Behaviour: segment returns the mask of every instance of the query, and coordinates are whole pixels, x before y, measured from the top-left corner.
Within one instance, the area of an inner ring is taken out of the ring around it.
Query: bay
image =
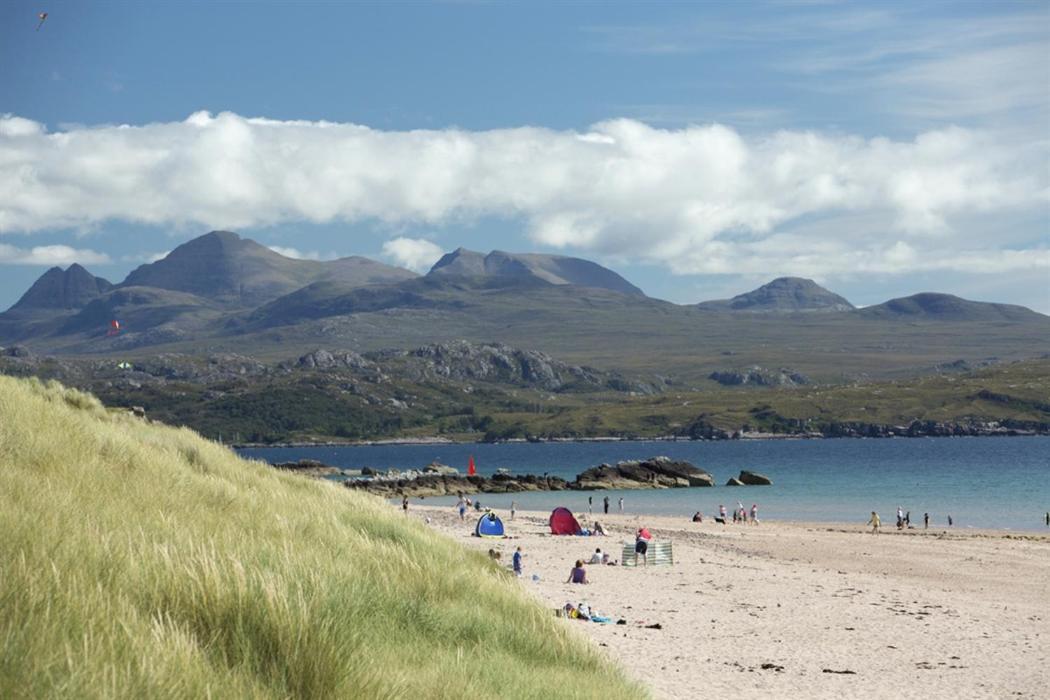
[[[341,468],[418,469],[436,460],[466,471],[468,457],[474,456],[479,474],[490,475],[504,467],[516,474],[547,474],[572,480],[578,473],[597,464],[662,455],[687,460],[713,474],[719,487],[641,491],[581,491],[478,495],[484,506],[505,511],[514,500],[520,509],[545,510],[562,505],[587,518],[589,496],[596,516],[601,510],[604,496],[609,495],[613,513],[621,496],[627,513],[691,516],[698,510],[710,518],[722,503],[730,510],[739,502],[748,508],[757,503],[760,519],[824,522],[867,522],[872,510],[879,512],[884,524],[892,527],[898,505],[910,513],[912,526],[923,527],[923,514],[929,512],[931,528],[944,529],[950,514],[956,528],[993,528],[1048,531],[1044,518],[1050,507],[1050,437],[978,437],[962,438],[586,442],[468,444],[416,444],[238,449],[243,456],[273,462],[313,459]],[[775,483],[768,487],[727,487],[721,485],[744,469],[768,475]],[[454,506],[454,497],[426,498],[427,504]]]

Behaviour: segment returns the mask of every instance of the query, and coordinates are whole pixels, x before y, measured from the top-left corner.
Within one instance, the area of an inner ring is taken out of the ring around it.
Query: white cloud
[[[335,255],[323,255],[317,251],[301,251],[293,247],[273,246],[268,246],[269,249],[283,256],[290,258],[304,260],[324,260],[333,259]]]
[[[20,248],[6,244],[0,244],[0,264],[55,266],[62,266],[77,263],[84,265],[93,264],[108,264],[112,261],[108,255],[88,249],[77,249],[63,245],[36,246],[29,249]]]
[[[428,240],[400,237],[385,242],[382,249],[384,255],[392,260],[398,265],[413,271],[422,273],[427,271],[445,254],[442,248]]]
[[[678,273],[797,269],[833,271],[846,263],[907,273],[938,259],[951,269],[1018,269],[1046,257],[1010,246],[972,223],[982,217],[1045,215],[1050,189],[1047,140],[1020,141],[996,132],[952,127],[924,132],[909,141],[788,130],[749,138],[719,123],[669,130],[626,119],[598,123],[585,132],[522,128],[474,132],[460,130],[380,131],[353,124],[274,120],[198,112],[184,122],[71,129],[51,134],[37,123],[15,117],[0,118],[0,232],[95,226],[112,219],[151,224],[241,228],[299,221],[318,222],[376,220],[384,223],[438,225],[485,216],[520,217],[534,241],[546,246],[661,263]],[[423,269],[441,254],[437,246],[424,240],[394,239],[383,251],[406,266]],[[871,225],[864,229],[829,231],[821,223],[842,215],[865,216]]]

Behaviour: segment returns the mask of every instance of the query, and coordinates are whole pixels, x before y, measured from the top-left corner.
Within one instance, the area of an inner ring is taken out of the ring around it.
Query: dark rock
[[[726,486],[741,486],[746,485],[742,481],[735,477],[732,477],[727,481]]]
[[[705,471],[687,462],[673,460],[667,457],[655,457],[647,460],[621,462],[614,466],[603,464],[585,471],[576,477],[572,488],[584,490],[669,488],[696,486],[714,486],[713,477]]]
[[[738,476],[740,482],[745,485],[772,485],[772,480],[763,475],[748,471],[741,471],[739,477]]]
[[[775,372],[758,366],[754,366],[749,368],[737,370],[720,370],[711,373],[708,378],[727,386],[745,385],[768,386],[796,386],[808,384],[809,378],[788,368],[781,368]]]

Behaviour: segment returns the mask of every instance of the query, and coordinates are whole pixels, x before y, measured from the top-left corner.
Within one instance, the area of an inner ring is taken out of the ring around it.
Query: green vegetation
[[[630,698],[645,694],[517,589],[516,583],[488,559],[399,516],[379,500],[329,484],[287,475],[242,459],[189,431],[145,423],[121,411],[107,411],[95,397],[51,383],[0,376],[0,641],[0,697],[369,697],[575,697]]]

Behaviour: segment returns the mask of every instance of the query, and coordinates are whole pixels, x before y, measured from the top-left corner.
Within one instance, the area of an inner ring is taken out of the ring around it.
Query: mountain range
[[[987,362],[1036,356],[1050,351],[1050,318],[1023,307],[971,301],[945,294],[923,293],[857,309],[847,300],[807,279],[783,277],[732,299],[681,305],[651,298],[620,275],[591,261],[563,256],[458,250],[445,254],[425,276],[358,256],[326,261],[292,259],[232,232],[215,231],[180,245],[163,258],[135,269],[118,285],[94,276],[80,265],[47,270],[0,320],[0,344],[18,343],[43,352],[74,355],[246,350],[263,357],[282,358],[317,347],[357,351],[412,347],[464,338],[536,349],[569,361],[615,369],[666,372],[690,381],[714,371],[754,364],[785,366],[822,379],[919,374],[953,361]],[[118,320],[124,330],[115,335],[108,332],[111,320]]]

